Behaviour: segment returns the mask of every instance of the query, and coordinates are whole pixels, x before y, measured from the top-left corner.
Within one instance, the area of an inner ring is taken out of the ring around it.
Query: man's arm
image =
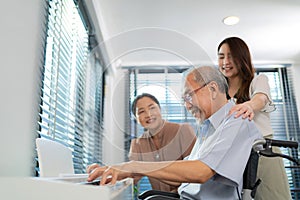
[[[115,184],[117,180],[123,179],[127,177],[144,176],[155,178],[162,181],[170,183],[177,184],[185,182],[194,183],[203,183],[210,179],[215,173],[214,171],[205,164],[198,160],[192,161],[183,160],[181,161],[151,162],[133,161],[114,166],[108,167],[107,166],[103,167],[98,166],[93,169],[88,169],[88,172],[91,172],[87,181],[91,181],[95,179],[100,176],[102,176],[101,183],[99,184],[103,185],[109,183]]]

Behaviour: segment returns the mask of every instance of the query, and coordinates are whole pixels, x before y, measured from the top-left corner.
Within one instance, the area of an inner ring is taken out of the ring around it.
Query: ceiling
[[[237,36],[242,38],[248,45],[252,54],[253,60],[256,65],[284,64],[300,65],[300,0],[253,0],[249,1],[239,0],[229,0],[225,1],[215,0],[204,1],[200,0],[87,0],[86,4],[92,17],[100,27],[95,29],[97,35],[101,32],[102,41],[99,45],[107,50],[110,64],[115,63],[122,66],[137,66],[186,65],[216,62],[217,58],[217,46],[223,39],[229,36]],[[240,16],[240,22],[233,26],[227,26],[222,23],[222,19],[230,15]]]

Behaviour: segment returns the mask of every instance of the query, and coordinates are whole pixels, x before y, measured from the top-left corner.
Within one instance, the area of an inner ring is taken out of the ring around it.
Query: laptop
[[[74,171],[73,158],[71,149],[70,149],[62,144],[52,140],[43,138],[36,138],[36,144],[39,163],[40,173],[40,177],[54,178],[56,180],[61,180],[75,182],[83,182],[87,180],[88,174],[75,174]]]

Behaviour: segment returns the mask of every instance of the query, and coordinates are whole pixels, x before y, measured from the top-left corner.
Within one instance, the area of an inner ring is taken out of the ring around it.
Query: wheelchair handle
[[[298,147],[298,143],[297,141],[293,141],[277,140],[271,139],[265,138],[267,139],[260,139],[255,141],[253,145],[254,150],[260,150],[260,147],[258,146],[262,146],[264,148],[273,146],[289,148],[293,148],[297,149]]]
[[[271,146],[284,147],[289,148],[293,148],[297,149],[298,147],[298,142],[294,141],[286,141],[280,140],[268,139],[264,139],[266,140],[266,144],[270,144]]]
[[[282,147],[289,148],[298,148],[298,142],[294,141],[288,141],[269,139],[268,138],[264,139],[256,140],[253,145],[253,150],[259,154],[267,157],[280,157],[285,158],[297,164],[298,166],[300,163],[296,159],[290,156],[279,153],[276,153],[272,151],[272,146]]]

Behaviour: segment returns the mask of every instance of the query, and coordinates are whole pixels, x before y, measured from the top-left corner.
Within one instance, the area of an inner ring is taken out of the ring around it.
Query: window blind
[[[283,99],[283,105],[285,121],[285,130],[287,134],[288,139],[299,141],[299,135],[300,137],[299,129],[300,131],[298,113],[296,105],[295,95],[293,81],[294,75],[290,67],[289,67],[279,69],[279,73],[282,80],[282,90],[284,94]],[[300,199],[299,187],[300,189],[300,173],[299,168],[292,168],[295,164],[291,162],[286,161],[287,165],[287,170],[289,170],[289,181],[293,199]],[[299,158],[298,152],[300,148],[296,150],[290,150],[288,154],[295,158]]]
[[[196,127],[195,119],[187,112],[185,108],[182,104],[181,97],[183,75],[173,68],[167,68],[163,69],[154,69],[150,70],[144,69],[131,70],[130,77],[131,88],[130,95],[130,105],[134,98],[138,95],[142,93],[149,93],[155,96],[159,100],[161,108],[162,117],[167,120],[173,122],[181,123],[185,122],[189,122]],[[133,137],[137,137],[143,133],[143,128],[134,122],[134,117],[132,113],[130,113],[133,130],[132,128],[131,132]],[[139,130],[136,131],[135,126],[139,126]]]
[[[89,55],[89,48],[88,44],[89,40],[88,33],[84,24],[83,19],[80,15],[78,9],[73,0],[48,0],[48,14],[47,33],[45,53],[41,99],[39,128],[38,132],[39,136],[57,141],[70,148],[73,153],[73,157],[75,173],[84,173],[87,164],[93,162],[100,162],[101,158],[101,145],[102,97],[102,68],[93,55]]]

